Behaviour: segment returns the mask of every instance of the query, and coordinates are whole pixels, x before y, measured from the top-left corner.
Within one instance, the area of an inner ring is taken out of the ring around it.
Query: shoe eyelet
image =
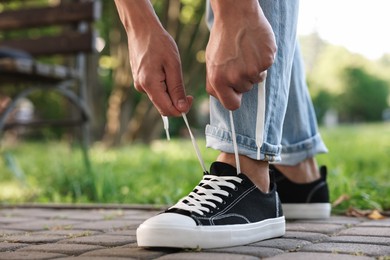
[[[222,201],[222,204],[225,205],[226,205],[226,201]]]
[[[230,192],[228,196],[229,198],[233,197],[233,196]]]
[[[234,191],[238,191],[238,187],[236,186],[234,189]]]

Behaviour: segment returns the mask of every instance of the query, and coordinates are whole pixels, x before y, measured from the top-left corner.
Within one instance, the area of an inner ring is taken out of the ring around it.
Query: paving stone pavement
[[[0,259],[80,259],[156,259],[160,260],[199,259],[208,259],[221,260],[240,259],[244,260],[261,259],[280,260],[289,259],[321,259],[362,260],[367,259],[390,260],[390,219],[378,220],[373,220],[340,216],[334,216],[326,220],[296,221],[288,221],[286,227],[286,233],[284,237],[258,242],[250,245],[226,248],[207,250],[149,249],[138,248],[136,242],[136,228],[144,220],[162,210],[145,206],[101,205],[82,205],[78,206],[60,205],[20,205],[14,206],[0,207]]]

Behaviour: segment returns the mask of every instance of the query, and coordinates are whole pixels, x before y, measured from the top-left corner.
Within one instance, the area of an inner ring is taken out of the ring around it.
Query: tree
[[[316,96],[312,99],[318,122],[322,122],[327,111],[331,109],[334,105],[335,95],[325,90],[320,90]]]
[[[389,92],[389,86],[388,82],[366,72],[366,70],[360,67],[349,67],[344,70],[342,78],[343,79],[343,83],[346,87],[345,92],[339,96],[338,109],[340,113],[340,118],[345,121],[359,122],[364,121],[377,121],[381,120],[382,112],[388,107],[387,100]]]
[[[336,110],[339,114],[339,119],[345,122],[368,121],[376,121],[381,119],[382,111],[388,107],[388,103],[390,80],[390,60],[389,55],[384,55],[380,60],[376,61],[369,60],[361,55],[349,52],[346,48],[329,44],[322,41],[315,35],[300,37],[303,55],[305,59],[305,64],[309,63],[310,67],[307,71],[307,78],[310,91],[317,115],[317,119],[321,121],[325,113],[330,109]]]

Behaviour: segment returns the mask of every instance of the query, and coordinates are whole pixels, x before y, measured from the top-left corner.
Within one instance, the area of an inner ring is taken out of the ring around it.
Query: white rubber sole
[[[137,231],[137,238],[138,246],[143,247],[164,247],[187,248],[215,248],[228,247],[248,244],[267,239],[283,236],[285,233],[285,219],[283,215],[282,217],[267,219],[256,223],[235,225],[211,226],[199,226],[189,227],[179,226],[174,223],[170,225],[156,226],[149,226],[145,224],[141,224]]]
[[[322,219],[329,218],[330,216],[331,211],[331,207],[330,203],[293,203],[283,204],[282,202],[282,205],[283,213],[286,219]]]

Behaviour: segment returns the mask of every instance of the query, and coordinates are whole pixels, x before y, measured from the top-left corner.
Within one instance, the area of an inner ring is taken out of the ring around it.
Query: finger
[[[239,108],[241,104],[242,93],[236,92],[233,88],[229,87],[223,88],[215,88],[210,82],[208,78],[207,77],[206,84],[206,89],[208,93],[217,99],[218,99],[221,104],[227,109],[231,110],[235,110]]]
[[[221,83],[223,83],[228,86],[230,86],[236,91],[240,93],[244,93],[249,91],[253,89],[254,85],[254,84],[250,79],[249,74],[245,72],[234,71],[228,75],[225,76],[225,80],[221,81]],[[258,75],[258,73],[252,73],[252,75]]]
[[[206,92],[210,95],[218,99],[217,93],[216,93],[209,80],[207,76],[206,77]]]
[[[254,84],[252,82],[246,81],[244,81],[239,84],[235,85],[232,87],[236,92],[240,93],[244,93],[249,91],[253,89]]]
[[[162,68],[160,69],[154,69],[155,73],[139,73],[139,75],[134,81],[134,85],[137,91],[147,94],[149,98],[152,102],[161,115],[168,116],[178,116],[182,113],[176,109],[172,102],[170,95],[169,95],[165,81],[166,76]]]
[[[136,80],[134,80],[134,87],[138,92],[142,93],[146,93],[145,89],[143,88],[141,83],[140,83]]]
[[[241,106],[242,93],[237,92],[232,88],[226,88],[224,91],[220,92],[218,92],[218,99],[225,108],[233,111],[237,109]]]
[[[173,104],[178,111],[186,113],[189,110],[190,106],[188,102],[184,87],[181,69],[180,62],[179,64],[173,65],[173,66],[168,64],[168,65],[164,67],[166,78],[165,82],[167,86],[167,91]]]
[[[259,82],[263,81],[263,77],[262,73],[257,73],[255,74],[250,77],[249,78],[249,82],[253,84],[259,83]]]
[[[177,116],[181,115],[181,112],[177,110],[175,106],[173,104],[170,96],[167,91],[167,88],[165,82],[159,82],[153,89],[153,91],[146,91],[147,94],[149,98],[161,115],[168,116]]]

